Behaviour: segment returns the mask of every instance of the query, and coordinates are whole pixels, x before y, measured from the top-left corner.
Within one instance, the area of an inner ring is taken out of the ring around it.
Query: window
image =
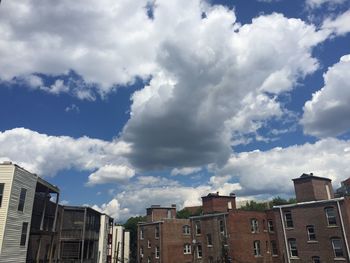
[[[201,233],[201,228],[200,221],[196,221],[195,223],[195,227],[196,235],[200,235]]]
[[[334,253],[335,257],[344,257],[343,249],[342,246],[342,242],[340,238],[332,238],[331,240]]]
[[[225,233],[225,229],[224,220],[220,220],[219,223],[219,225],[220,233],[223,234]]]
[[[251,232],[253,233],[257,233],[258,231],[258,223],[257,219],[251,219]]]
[[[307,229],[308,239],[310,241],[315,241],[316,239],[315,229],[313,225],[309,225],[305,228]]]
[[[294,227],[293,223],[292,214],[290,211],[286,211],[285,214],[285,219],[286,227],[288,228],[292,228]]]
[[[191,254],[191,245],[187,243],[185,244],[184,245],[184,254]]]
[[[160,256],[160,250],[158,246],[156,247],[155,248],[155,258],[159,258]]]
[[[152,257],[148,256],[147,261],[147,263],[151,263],[151,258]]]
[[[288,240],[289,248],[290,252],[290,256],[293,257],[298,257],[298,253],[297,248],[296,239],[292,238],[291,238],[289,239]]]
[[[147,247],[150,248],[151,248],[151,243],[149,239],[147,242]]]
[[[208,262],[210,263],[214,263],[213,257],[211,256],[210,255]]]
[[[277,244],[275,240],[272,240],[271,243],[271,249],[272,255],[278,255],[278,253]]]
[[[20,242],[20,246],[25,246],[26,244],[27,237],[28,227],[28,222],[23,222],[22,227],[21,237]]]
[[[23,211],[24,209],[24,207],[26,195],[27,190],[25,188],[21,188],[20,196],[19,198],[18,211]]]
[[[184,225],[183,228],[183,234],[185,235],[189,235],[190,233],[190,226],[188,225]]]
[[[2,205],[3,194],[4,188],[4,183],[0,183],[0,208]]]
[[[155,229],[155,238],[158,239],[159,237],[159,226],[156,226]]]
[[[325,207],[326,218],[327,216],[327,221],[329,226],[333,226],[337,225],[335,209],[332,207],[327,207],[326,209]]]
[[[144,238],[144,230],[142,226],[140,229],[140,239],[143,240]]]
[[[140,247],[140,256],[142,259],[144,255],[144,251],[143,247]]]
[[[312,259],[312,263],[321,263],[320,258],[319,256],[313,256]]]
[[[167,211],[167,218],[172,218],[171,214],[171,210],[169,208]]]
[[[202,246],[203,245],[199,244],[197,246],[197,258],[202,258]]]
[[[267,222],[268,226],[268,231],[270,232],[274,232],[273,220],[272,222],[272,220],[268,220]]]
[[[211,234],[207,234],[207,246],[212,246],[213,245],[212,242],[212,238]]]
[[[260,241],[257,240],[253,242],[253,247],[254,255],[256,256],[260,256],[261,254],[260,245]]]

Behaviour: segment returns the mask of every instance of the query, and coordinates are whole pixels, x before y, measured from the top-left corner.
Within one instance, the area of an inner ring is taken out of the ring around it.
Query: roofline
[[[56,186],[52,184],[38,176],[38,181],[36,182],[40,183],[50,189],[54,191],[52,192],[59,193],[60,193],[60,189]]]
[[[344,197],[339,197],[341,198],[335,198],[327,200],[323,200],[313,201],[303,202],[292,204],[281,205],[277,206],[273,206],[273,209],[281,208],[285,208],[301,206],[315,204],[330,203],[344,200]]]
[[[228,212],[223,212],[225,213],[218,213],[208,214],[197,216],[192,216],[188,218],[190,219],[195,219],[206,218],[218,216],[224,215],[228,215]]]
[[[150,225],[164,223],[164,221],[155,221],[153,222],[138,222],[138,225],[142,226],[141,225],[143,226],[144,225]]]
[[[328,178],[322,177],[311,175],[304,177],[300,177],[292,179],[292,181],[297,181],[301,180],[299,181],[306,180],[315,179],[329,181],[331,182],[332,180]]]

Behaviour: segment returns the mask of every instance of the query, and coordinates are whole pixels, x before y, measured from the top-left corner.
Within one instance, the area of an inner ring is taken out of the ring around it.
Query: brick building
[[[349,247],[348,243],[350,231],[350,201],[349,197],[334,198],[333,190],[330,179],[315,176],[312,174],[303,174],[302,176],[293,180],[294,184],[297,202],[296,204],[278,206],[274,207],[274,211],[279,242],[279,249],[282,255],[282,262],[307,262],[318,263],[322,262],[326,263],[333,262],[349,262]]]
[[[274,213],[271,211],[261,212],[236,210],[235,195],[221,196],[217,193],[211,193],[206,196],[202,197],[202,204],[203,214],[198,216],[193,216],[188,219],[176,219],[176,206],[168,207],[153,206],[147,209],[147,222],[140,223],[138,226],[138,262],[157,263],[186,263],[193,262],[200,263],[209,262],[207,263],[230,262],[240,263],[247,262],[280,262],[277,243],[277,239],[274,228],[275,223],[274,218]]]

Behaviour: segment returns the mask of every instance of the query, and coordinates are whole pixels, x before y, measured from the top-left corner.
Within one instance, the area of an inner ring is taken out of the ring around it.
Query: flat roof
[[[331,179],[323,177],[315,176],[314,177],[313,173],[307,174],[303,173],[300,177],[292,179],[294,181],[298,181],[315,179],[320,180],[331,181]]]

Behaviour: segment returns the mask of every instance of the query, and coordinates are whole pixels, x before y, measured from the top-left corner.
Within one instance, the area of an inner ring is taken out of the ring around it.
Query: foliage
[[[130,231],[130,263],[136,263],[137,261],[137,224],[140,222],[144,222],[146,221],[146,217],[144,216],[140,216],[136,217],[130,217],[123,226],[128,230]]]
[[[202,214],[202,207],[198,207],[198,209],[193,213],[189,210],[185,208],[181,210],[177,211],[176,217],[180,219],[187,219],[192,216],[197,216]]]
[[[297,202],[295,198],[285,199],[278,196],[272,199],[272,201],[266,202],[247,201],[245,205],[241,207],[242,210],[253,211],[263,211],[269,209],[270,209],[274,206],[289,204],[295,203]]]

